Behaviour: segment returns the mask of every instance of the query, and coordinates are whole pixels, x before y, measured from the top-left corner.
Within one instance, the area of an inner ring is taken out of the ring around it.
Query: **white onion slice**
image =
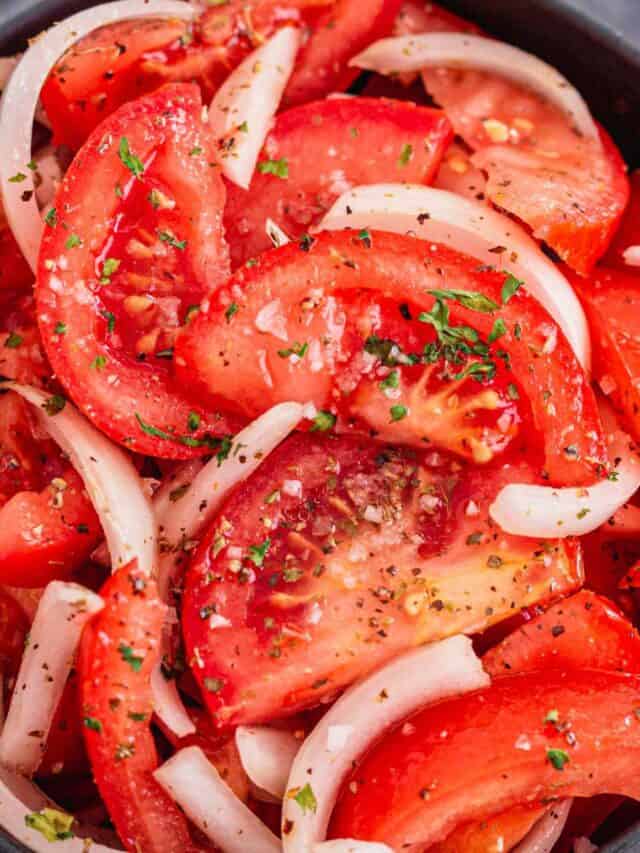
[[[0,106],[0,194],[9,225],[24,255],[31,267],[35,272],[43,224],[39,214],[35,193],[27,202],[22,200],[22,194],[34,190],[33,175],[27,165],[32,159],[32,128],[41,89],[54,65],[68,48],[97,28],[122,20],[155,17],[174,17],[191,20],[197,11],[187,3],[174,0],[120,0],[92,7],[69,17],[52,27],[32,42],[13,71],[4,90]],[[18,174],[25,174],[25,180],[11,183],[10,178]]]
[[[280,228],[275,221],[268,217],[265,223],[266,233],[275,248],[277,248],[287,244],[291,241],[288,235]]]
[[[562,329],[583,368],[588,372],[590,365],[590,343],[588,326],[582,306],[567,280],[531,237],[514,221],[481,203],[443,190],[418,185],[400,184],[377,184],[358,187],[345,193],[337,200],[315,230],[327,230],[371,228],[403,234],[412,234],[421,239],[443,244],[478,259],[487,265],[506,269],[525,282],[528,290],[543,306]],[[506,249],[502,254],[492,251],[499,247]]]
[[[88,853],[122,853],[121,850],[91,841],[89,837],[76,837],[65,839],[58,839],[53,842],[49,841],[41,832],[27,825],[26,820],[29,816],[46,808],[59,809],[40,790],[27,779],[15,775],[4,769],[0,769],[0,826],[14,838],[34,853]]]
[[[302,743],[289,731],[276,729],[266,726],[239,726],[235,733],[235,739],[243,768],[252,783],[263,791],[279,800],[283,799],[293,761]]]
[[[60,164],[53,146],[48,145],[38,150],[33,158],[37,166],[35,172],[39,177],[39,182],[36,192],[37,203],[41,210],[49,207],[53,200],[63,176]]]
[[[178,738],[183,738],[196,733],[196,728],[184,705],[174,679],[166,679],[162,671],[162,667],[160,663],[153,668],[151,675],[151,686],[153,699],[154,711],[163,724]],[[167,647],[163,645],[163,651]]]
[[[538,820],[522,841],[513,849],[512,853],[551,853],[563,830],[569,815],[573,800],[565,799],[551,806],[544,816]]]
[[[281,842],[230,789],[199,747],[192,746],[181,750],[153,773],[154,777],[164,789],[181,807],[193,822],[216,846],[229,853],[281,853]]]
[[[0,92],[4,90],[9,79],[21,57],[21,54],[17,54],[13,56],[0,57]]]
[[[272,37],[248,56],[227,78],[215,94],[209,109],[209,124],[217,142],[222,173],[231,181],[244,189],[248,189],[261,150],[285,88],[294,66],[296,54],[300,43],[300,35],[297,28],[286,26],[277,31]]]
[[[395,853],[392,849],[384,844],[376,842],[368,842],[351,839],[335,839],[335,840],[318,843],[312,846],[312,853]]]
[[[626,248],[623,252],[623,257],[625,264],[635,267],[637,266],[640,267],[640,245],[633,245]]]
[[[473,34],[444,32],[440,33],[426,33],[387,38],[375,42],[351,60],[349,65],[383,74],[418,72],[425,68],[458,68],[483,71],[499,75],[535,92],[565,114],[579,133],[586,137],[599,140],[598,129],[582,96],[560,72],[539,58],[521,49],[500,41]]]
[[[589,487],[558,488],[543,486],[519,484],[509,484],[501,490],[489,510],[491,518],[507,533],[538,538],[552,538],[585,535],[606,522],[640,487],[640,457],[631,438],[624,432],[617,430],[608,436],[608,451],[615,479],[605,479]]]
[[[455,695],[487,686],[491,682],[473,651],[471,641],[461,634],[439,642],[423,646],[398,657],[390,663],[347,690],[326,713],[304,742],[294,761],[283,806],[283,826],[292,827],[283,837],[283,853],[310,853],[314,845],[324,840],[329,819],[343,779],[368,746],[388,728],[421,706]],[[310,783],[317,803],[317,809],[303,811],[294,798],[295,792]],[[339,726],[345,736],[332,744],[331,729]]]
[[[103,528],[114,570],[136,558],[140,569],[151,575],[156,562],[156,531],[154,517],[141,480],[129,457],[99,431],[67,400],[57,414],[47,415],[46,410],[51,396],[38,389],[13,382],[3,382],[0,388],[13,390],[38,409],[40,424],[67,455],[76,471],[81,476]]]
[[[83,628],[89,619],[103,608],[103,600],[91,591],[76,584],[53,581],[46,588],[33,621],[0,741],[0,763],[11,770],[30,776],[36,771],[42,758],[50,727],[70,672]]]

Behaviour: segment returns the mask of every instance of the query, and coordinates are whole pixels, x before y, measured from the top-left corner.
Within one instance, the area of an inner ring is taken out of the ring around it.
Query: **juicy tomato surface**
[[[628,271],[632,271],[633,267],[628,264],[625,258],[625,251],[631,247],[640,245],[640,171],[634,171],[630,177],[630,197],[628,206],[608,252],[604,260],[605,264],[610,267],[619,267]],[[635,267],[640,266],[640,262],[636,262]]]
[[[150,724],[153,706],[150,676],[160,657],[159,641],[166,609],[158,598],[155,583],[138,570],[134,562],[112,574],[101,591],[106,606],[83,631],[79,660],[80,697],[84,716],[85,741],[95,780],[120,837],[127,850],[149,853],[178,853],[195,851],[184,815],[154,779],[152,773],[160,764]]]
[[[205,292],[225,278],[228,270],[228,254],[222,233],[224,186],[211,157],[201,115],[201,101],[197,86],[175,83],[123,106],[97,129],[73,161],[56,198],[56,219],[45,230],[40,253],[37,292],[39,326],[52,366],[74,401],[99,429],[131,449],[158,456],[181,458],[205,452],[212,447],[211,433],[226,434],[230,427],[223,418],[188,402],[173,370],[173,341],[179,327],[191,318]]]
[[[87,776],[90,771],[84,740],[83,714],[79,694],[78,674],[74,669],[68,680],[52,721],[51,727],[47,740],[46,749],[36,774],[41,778],[78,775]]]
[[[525,464],[487,470],[472,466],[464,470],[458,461],[437,452],[401,449],[346,437],[315,436],[301,433],[285,441],[225,503],[205,536],[187,572],[183,606],[183,628],[187,657],[218,727],[271,719],[317,703],[406,648],[466,630],[480,629],[533,602],[574,589],[582,582],[573,543],[553,541],[542,547],[539,541],[499,534],[488,518],[488,507],[498,490],[511,478],[525,480],[533,475]]]
[[[254,177],[247,191],[229,183],[225,213],[225,231],[234,265],[238,265],[272,246],[264,225],[269,216],[292,238],[298,238],[319,221],[339,195],[355,186],[372,183],[402,181],[410,183],[430,183],[452,136],[450,124],[442,112],[410,103],[376,98],[345,98],[315,102],[281,113],[266,140]]]
[[[523,673],[495,679],[490,687],[433,705],[408,718],[411,726],[400,726],[378,743],[351,773],[333,815],[330,836],[382,841],[397,850],[405,844],[426,845],[444,839],[455,826],[473,820],[482,820],[515,805],[548,803],[558,798],[614,793],[638,799],[640,791],[632,770],[640,744],[640,723],[637,716],[639,676],[592,670],[555,671]]]
[[[456,131],[475,153],[472,164],[488,173],[487,195],[495,205],[518,217],[531,228],[535,236],[544,241],[571,267],[581,273],[588,273],[608,248],[628,201],[629,188],[624,161],[605,131],[600,130],[598,139],[581,138],[557,108],[511,81],[484,72],[455,69],[428,69],[422,75],[425,86],[437,104],[444,108]]]
[[[24,649],[24,645],[29,625],[28,620],[23,610],[10,594],[0,588],[0,671],[5,679],[15,677],[19,668]]]
[[[0,395],[0,583],[18,587],[41,587],[51,580],[67,578],[83,564],[101,537],[100,524],[80,478],[63,456],[54,442],[44,435],[29,405],[13,392]]]
[[[462,18],[434,3],[424,0],[403,0],[394,27],[394,34],[403,35],[427,32],[465,32],[477,34],[482,34],[482,30],[474,23]]]
[[[477,261],[445,248],[406,236],[365,232],[333,232],[266,252],[240,269],[208,300],[208,306],[177,340],[176,359],[179,374],[214,405],[253,418],[275,403],[289,400],[312,401],[321,412],[314,427],[328,429],[337,418],[337,429],[364,432],[379,439],[422,446],[427,442],[483,464],[508,450],[536,461],[543,475],[555,484],[582,484],[594,480],[605,459],[595,397],[562,333],[541,306],[521,288],[509,299],[513,278],[478,266]]]
[[[3,313],[3,327],[4,325],[4,315],[8,307],[16,298],[30,292],[34,278],[33,274],[9,228],[4,223],[0,225],[0,307]]]

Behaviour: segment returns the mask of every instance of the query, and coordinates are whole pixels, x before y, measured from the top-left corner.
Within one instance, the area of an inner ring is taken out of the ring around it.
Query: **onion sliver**
[[[56,816],[67,817],[66,813],[57,811],[57,807],[48,800],[39,789],[28,780],[15,775],[4,769],[0,769],[0,826],[14,838],[34,853],[79,853],[120,853],[121,850],[93,842],[87,837],[60,838],[51,843],[42,831],[32,828],[33,819],[41,816],[43,811],[46,821],[48,808],[56,810]]]
[[[528,290],[545,308],[563,331],[581,365],[588,373],[590,365],[590,341],[587,321],[579,300],[567,280],[524,229],[512,220],[480,203],[443,190],[418,185],[400,184],[378,184],[358,187],[343,194],[334,204],[317,227],[317,231],[350,228],[368,228],[413,235],[421,239],[443,244],[478,259],[489,266],[499,265],[524,281]],[[504,247],[504,253],[496,254],[496,247]]]
[[[368,842],[351,839],[338,839],[319,843],[312,846],[312,853],[394,853],[394,851],[386,845],[378,842]]]
[[[565,826],[573,801],[572,799],[566,799],[554,804],[543,817],[538,820],[522,841],[513,849],[512,853],[551,853]]]
[[[623,258],[625,263],[629,266],[640,267],[640,245],[633,245],[626,248],[623,252]]]
[[[92,7],[69,17],[54,26],[33,41],[13,71],[4,90],[0,106],[0,194],[9,225],[26,259],[35,272],[43,226],[35,197],[33,175],[27,165],[32,159],[32,128],[41,89],[54,65],[66,50],[95,29],[116,22],[129,19],[161,17],[175,17],[190,20],[196,15],[196,9],[189,4],[178,0],[121,0]],[[12,176],[25,175],[18,181],[11,181]]]
[[[216,769],[207,759],[203,751],[198,747],[192,746],[179,751],[152,775],[164,789],[181,807],[197,827],[221,849],[228,853],[281,853],[282,849],[280,841],[232,791],[222,779]]]
[[[640,486],[640,456],[631,438],[624,432],[618,430],[609,435],[608,450],[613,466],[608,476],[594,485],[586,487],[559,488],[522,484],[509,484],[500,491],[489,510],[491,518],[507,533],[538,538],[553,538],[584,535],[603,525],[623,504],[627,502]]]
[[[258,157],[294,66],[296,54],[300,43],[300,33],[296,27],[286,26],[277,31],[269,40],[250,54],[228,77],[215,94],[209,109],[209,123],[213,134],[218,142],[219,158],[223,175],[243,189],[249,188]]]
[[[167,679],[163,672],[161,662],[151,672],[151,686],[155,713],[162,723],[178,738],[183,738],[196,733],[196,727],[188,713],[182,700],[174,679]],[[163,653],[169,646],[167,637],[163,635]]]
[[[482,71],[502,76],[535,92],[565,114],[580,135],[599,140],[598,129],[583,98],[570,82],[553,67],[534,55],[501,41],[465,33],[423,33],[382,39],[374,43],[350,61],[350,65],[387,75],[397,73],[418,72],[425,68],[457,68]]]
[[[280,800],[284,796],[293,761],[302,743],[291,732],[264,726],[239,726],[235,733],[235,739],[243,768],[252,783],[260,789]]]
[[[50,727],[69,675],[83,628],[89,619],[103,608],[103,600],[90,590],[76,584],[53,581],[47,586],[39,604],[29,635],[29,641],[25,649],[0,741],[0,764],[28,776],[33,775],[41,761]]]
[[[151,506],[144,492],[142,481],[128,456],[101,433],[67,401],[60,397],[53,397],[36,388],[12,382],[4,382],[0,388],[13,390],[37,408],[42,426],[66,454],[83,481],[100,520],[108,545],[113,571],[136,558],[141,570],[151,574],[156,563],[156,528]]]
[[[391,726],[416,709],[444,698],[487,686],[491,682],[473,651],[471,641],[461,634],[439,642],[420,647],[400,656],[384,667],[348,689],[325,714],[304,742],[294,761],[283,806],[282,820],[288,831],[283,834],[283,853],[311,853],[313,845],[323,841],[336,797],[344,777],[369,745]],[[303,810],[295,799],[296,792],[311,784],[318,808]]]
[[[265,225],[265,229],[266,233],[274,247],[278,248],[287,244],[291,241],[288,235],[281,229],[279,225],[270,218],[267,218]]]

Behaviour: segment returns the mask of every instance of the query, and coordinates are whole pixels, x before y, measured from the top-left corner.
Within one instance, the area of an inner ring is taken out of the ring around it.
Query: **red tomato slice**
[[[149,677],[159,658],[159,643],[166,609],[158,598],[155,584],[131,563],[111,576],[101,591],[106,606],[87,627],[83,635],[79,660],[80,695],[84,716],[85,742],[98,788],[120,837],[128,851],[151,853],[195,853],[197,847],[192,843],[185,817],[154,779],[152,773],[160,764],[150,726],[153,704]]]
[[[640,171],[635,171],[630,177],[630,188],[631,192],[629,202],[622,221],[604,261],[607,266],[615,266],[630,272],[633,271],[633,267],[629,266],[624,259],[624,253],[629,247],[640,245]]]
[[[218,726],[267,720],[318,704],[354,679],[411,646],[492,623],[563,588],[570,591],[580,580],[572,542],[550,542],[547,549],[532,539],[497,535],[488,518],[488,507],[500,487],[511,478],[531,478],[531,471],[523,464],[490,469],[466,468],[437,452],[395,448],[362,440],[297,434],[272,453],[255,474],[229,498],[203,540],[187,573],[183,612],[183,629],[188,660],[199,662],[192,669]]]
[[[320,98],[331,92],[345,90],[358,75],[360,71],[348,67],[349,60],[375,40],[391,33],[394,21],[401,5],[401,0],[369,0],[364,15],[361,0],[336,0],[332,8],[320,19],[307,42],[301,49],[297,57],[296,66],[285,91],[284,102],[287,106],[293,106]]]
[[[141,72],[140,65],[147,53],[167,61],[165,53],[159,57],[157,52],[173,44],[176,50],[188,30],[185,21],[144,19],[116,23],[93,31],[68,50],[54,67],[43,87],[41,97],[47,115],[53,127],[55,143],[67,145],[77,151],[92,131],[110,114],[128,100],[134,99],[158,86],[158,79]]]
[[[14,393],[6,393],[0,397],[0,583],[18,587],[36,588],[46,585],[50,580],[67,578],[84,563],[101,538],[100,524],[80,478],[69,465],[53,442],[43,438],[28,405]]]
[[[637,717],[640,676],[592,670],[524,673],[496,679],[489,688],[433,705],[410,717],[413,733],[400,726],[375,746],[353,772],[337,802],[329,835],[381,841],[399,850],[407,842],[425,847],[442,839],[457,825],[470,820],[480,820],[517,804],[547,804],[553,799],[613,792],[640,799],[640,786],[632,770],[640,751],[640,723]]]
[[[226,192],[215,166],[201,116],[201,101],[197,86],[176,83],[122,107],[95,130],[68,170],[56,200],[57,225],[45,229],[40,255],[37,294],[40,329],[52,366],[75,402],[102,431],[133,450],[162,457],[183,458],[205,452],[217,443],[210,436],[229,433],[229,425],[223,418],[187,401],[183,386],[173,377],[173,340],[179,327],[189,320],[206,291],[226,277],[229,257],[222,234],[221,216]]]
[[[29,625],[27,618],[23,610],[13,597],[4,590],[0,590],[0,671],[4,677],[13,678],[17,674],[24,649],[25,640]]]
[[[291,238],[297,238],[318,222],[340,194],[357,185],[382,182],[430,183],[452,136],[450,125],[442,112],[406,102],[368,98],[346,98],[314,102],[280,114],[267,140],[248,192],[230,183],[227,187],[227,205],[225,209],[225,232],[231,248],[232,260],[236,266],[270,247],[271,242],[265,231],[265,222],[270,216]],[[280,167],[278,174],[262,173],[261,169],[276,161]]]
[[[423,72],[424,85],[437,103],[445,109],[456,131],[475,152],[472,163],[488,173],[487,193],[492,202],[525,222],[537,237],[554,249],[566,263],[581,273],[588,273],[607,249],[627,204],[629,190],[625,164],[608,135],[601,130],[601,143],[579,138],[558,110],[532,93],[505,79],[475,71],[432,69]]]
[[[394,28],[396,35],[403,35],[428,32],[467,32],[477,34],[483,34],[482,30],[476,25],[427,0],[403,0]]]
[[[534,806],[517,806],[496,817],[478,822],[473,822],[460,826],[443,841],[429,846],[429,853],[487,853],[487,851],[513,850],[545,812],[546,808]]]
[[[34,278],[32,271],[21,252],[18,245],[9,228],[5,224],[0,226],[0,306],[3,310],[3,315],[10,303],[14,301],[17,296],[22,296],[31,291]]]
[[[216,405],[253,418],[275,403],[288,400],[312,401],[323,412],[315,428],[329,428],[338,416],[337,429],[372,433],[380,439],[423,447],[425,440],[483,464],[509,448],[527,453],[554,483],[582,484],[594,480],[594,466],[605,461],[595,398],[567,342],[541,306],[522,289],[501,306],[505,275],[479,267],[476,261],[448,249],[404,236],[364,231],[355,237],[347,231],[328,233],[262,254],[257,260],[238,270],[225,286],[211,296],[207,308],[177,341],[176,362],[182,377]],[[435,304],[431,292],[451,287],[473,294],[472,304],[494,313],[473,310],[446,296]],[[474,337],[485,356],[461,356],[454,335]],[[432,324],[421,318],[459,330],[441,332],[439,344]],[[497,323],[504,331],[487,350],[486,345]],[[492,371],[495,366],[495,376],[471,378],[466,371]]]
[[[89,775],[90,771],[83,733],[84,725],[79,695],[78,672],[72,671],[55,714],[47,740],[46,750],[37,772],[39,778],[80,775]]]

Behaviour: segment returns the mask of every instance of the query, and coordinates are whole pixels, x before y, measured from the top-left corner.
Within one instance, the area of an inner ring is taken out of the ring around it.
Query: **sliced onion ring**
[[[536,92],[566,115],[576,130],[585,137],[599,141],[598,129],[583,98],[570,82],[553,67],[539,58],[504,42],[471,33],[426,33],[380,39],[351,60],[349,65],[383,74],[417,72],[429,67],[458,68],[483,71],[499,75]]]
[[[194,746],[181,749],[152,775],[164,789],[181,807],[197,827],[221,849],[228,853],[281,853],[281,842],[230,789],[199,747]]]
[[[590,343],[588,326],[583,309],[570,284],[554,264],[546,257],[537,244],[516,222],[482,204],[447,191],[419,185],[399,184],[377,184],[358,187],[343,194],[326,214],[316,230],[328,230],[369,228],[403,234],[412,234],[418,238],[443,244],[478,259],[489,266],[500,265],[524,281],[528,290],[545,308],[563,331],[585,371],[590,372]],[[495,247],[504,247],[504,253],[496,254]]]
[[[0,389],[15,391],[37,409],[41,425],[66,454],[83,481],[100,520],[107,542],[114,570],[136,558],[141,569],[151,575],[155,567],[156,557],[156,533],[154,517],[140,478],[131,461],[122,450],[110,441],[83,417],[70,402],[58,397],[54,398],[39,389],[13,382],[2,382]],[[51,400],[57,403],[64,402],[63,408],[51,415]]]
[[[266,233],[274,247],[277,248],[288,244],[291,240],[284,230],[273,220],[271,218],[267,218],[265,225],[265,229]]]
[[[394,853],[394,851],[386,845],[378,842],[366,842],[353,839],[337,839],[312,845],[312,853]]]
[[[284,853],[309,853],[313,845],[323,841],[336,797],[344,777],[369,745],[391,726],[417,708],[444,698],[488,686],[490,680],[473,651],[471,641],[462,635],[458,635],[408,652],[347,690],[326,713],[304,742],[294,761],[288,782],[282,817]],[[302,810],[295,799],[295,792],[311,783],[317,804],[316,811]],[[342,737],[333,737],[337,726]],[[378,701],[383,690],[386,701]]]
[[[24,653],[0,741],[0,763],[11,770],[30,776],[36,771],[42,758],[50,727],[71,670],[82,631],[88,620],[104,606],[101,598],[88,589],[73,583],[54,581],[47,586],[38,606]]]
[[[123,20],[156,17],[174,17],[190,20],[196,15],[196,9],[189,4],[178,0],[120,0],[92,7],[69,17],[54,26],[33,41],[13,71],[4,90],[0,104],[0,194],[9,225],[27,261],[35,273],[43,225],[38,209],[32,172],[26,165],[32,160],[32,128],[41,89],[54,65],[67,49],[97,28]],[[26,177],[19,182],[11,182],[11,178],[19,173]]]
[[[589,487],[557,488],[537,485],[509,484],[501,490],[489,510],[491,518],[507,533],[538,538],[553,538],[584,535],[603,525],[640,487],[640,455],[631,438],[619,429],[608,435],[608,451],[613,466],[609,477]]]
[[[522,841],[513,849],[512,853],[550,853],[563,832],[573,801],[572,799],[566,799],[552,805],[543,817],[538,820]]]
[[[220,166],[225,177],[242,188],[248,189],[261,150],[285,88],[294,66],[296,54],[300,43],[300,33],[296,27],[287,26],[280,29],[264,44],[252,52],[228,77],[215,94],[209,109],[209,123],[218,143]]]
[[[250,780],[257,788],[281,801],[284,796],[293,761],[302,743],[291,732],[266,726],[238,726],[235,733],[235,740],[242,766]]]

